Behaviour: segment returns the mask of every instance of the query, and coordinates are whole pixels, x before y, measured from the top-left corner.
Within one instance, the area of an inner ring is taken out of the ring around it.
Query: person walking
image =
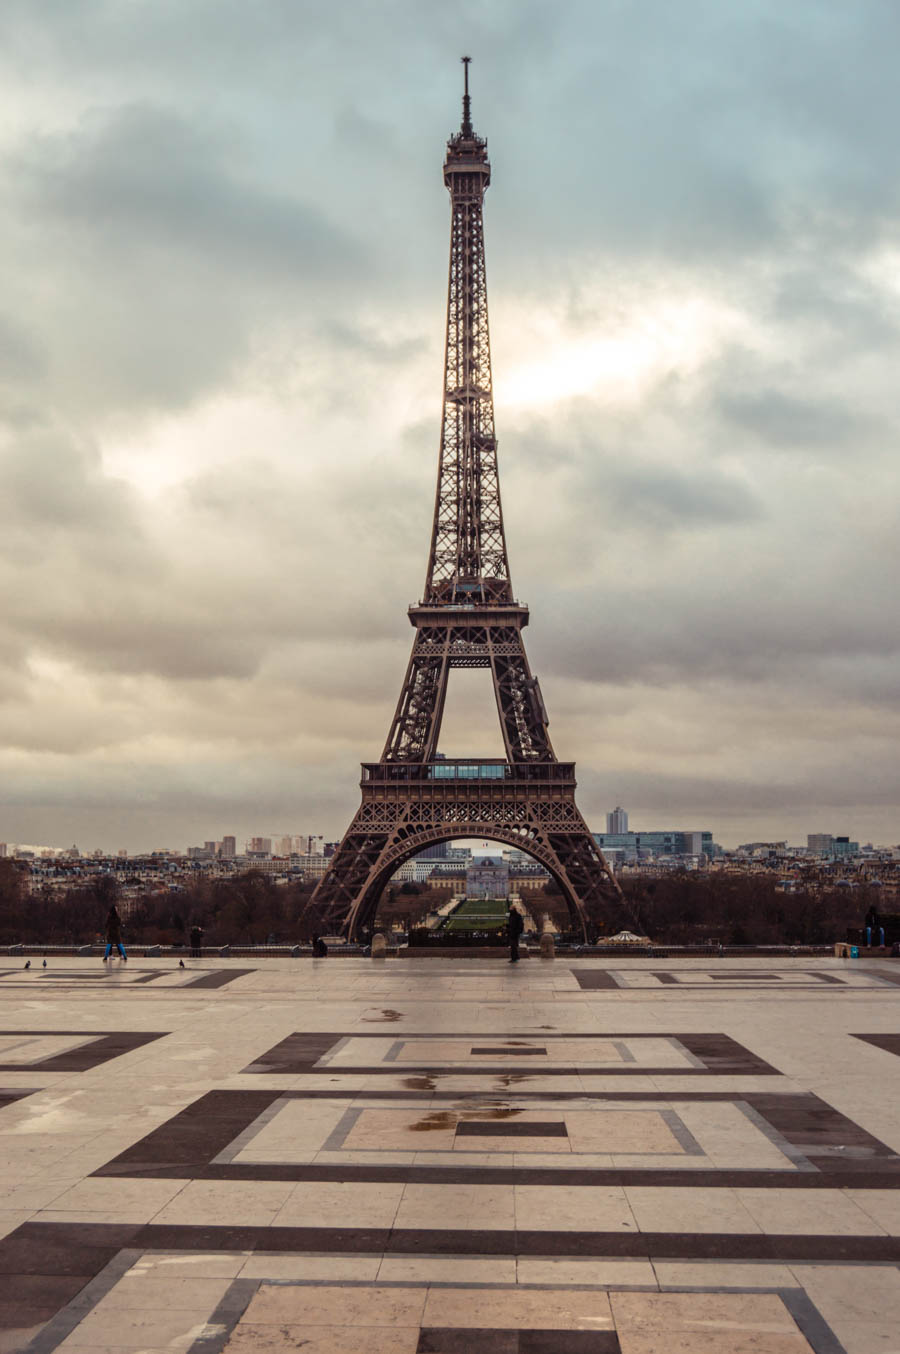
[[[121,920],[114,903],[109,910],[106,922],[106,937],[107,943],[105,953],[103,957],[103,962],[107,961],[115,944],[123,961],[127,961],[127,956],[121,938]]]
[[[202,928],[198,925],[191,927],[190,936],[191,957],[202,958]]]
[[[520,911],[515,906],[511,906],[508,915],[507,930],[510,947],[510,963],[515,963],[519,961],[519,940],[524,928],[524,920]]]

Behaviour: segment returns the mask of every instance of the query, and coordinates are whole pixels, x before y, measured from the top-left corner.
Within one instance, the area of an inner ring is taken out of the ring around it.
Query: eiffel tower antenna
[[[451,199],[451,233],[442,419],[433,527],[422,600],[407,613],[415,632],[407,673],[379,763],[362,764],[362,803],[307,908],[321,931],[341,930],[351,939],[372,922],[384,886],[404,861],[430,845],[462,837],[481,837],[527,851],[550,872],[567,900],[573,928],[585,938],[622,914],[622,894],[575,803],[575,764],[557,761],[548,732],[549,721],[537,678],[530,671],[522,634],[530,613],[513,595],[501,507],[493,401],[482,205],[491,175],[486,142],[472,129],[468,77],[469,57],[462,57],[465,80],[461,129],[449,138],[442,174]],[[437,754],[449,672],[457,667],[490,669],[505,750],[504,759],[446,759]]]
[[[469,91],[469,66],[472,57],[464,56],[460,59],[464,66],[464,81],[463,112],[461,128],[461,134],[465,137],[470,137],[474,134],[471,122],[471,103]]]

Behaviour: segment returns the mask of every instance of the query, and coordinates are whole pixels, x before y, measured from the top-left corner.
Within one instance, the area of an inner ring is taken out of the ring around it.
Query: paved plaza
[[[567,959],[361,959],[186,960],[186,967],[134,953],[127,964],[85,959],[0,960],[0,1351],[83,1354],[173,1350],[329,1354],[826,1354],[900,1352],[900,961],[821,959]]]

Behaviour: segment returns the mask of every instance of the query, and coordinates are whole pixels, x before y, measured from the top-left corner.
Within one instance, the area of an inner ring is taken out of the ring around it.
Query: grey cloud
[[[858,803],[884,823],[896,809],[897,538],[895,473],[898,307],[872,267],[877,250],[895,245],[898,212],[896,52],[900,15],[879,0],[826,10],[816,0],[611,4],[492,0],[440,9],[402,0],[384,6],[214,0],[111,6],[99,0],[10,1],[0,15],[0,60],[17,120],[7,128],[0,236],[4,429],[0,533],[0,804],[0,837],[152,845],[280,826],[339,832],[356,803],[355,762],[379,751],[409,649],[404,609],[420,590],[434,493],[448,208],[439,174],[444,139],[458,118],[460,33],[472,44],[475,124],[489,136],[494,171],[487,222],[492,318],[533,309],[536,335],[547,315],[571,344],[618,332],[617,282],[630,305],[642,287],[651,326],[657,295],[695,294],[735,313],[739,337],[630,397],[556,401],[542,418],[515,407],[501,416],[501,471],[514,579],[534,610],[527,641],[560,738],[579,759],[586,812],[601,813],[611,789],[677,820],[781,820]],[[147,493],[103,470],[144,438],[183,458],[176,486]],[[633,720],[608,763],[598,730],[615,738],[615,713],[634,704]],[[733,747],[733,763],[710,770],[711,745]],[[241,431],[215,445],[233,401]],[[783,746],[794,729],[796,765],[785,772]],[[870,756],[871,729],[886,751]]]
[[[762,505],[742,482],[714,469],[695,468],[689,471],[651,463],[627,462],[623,464],[614,464],[596,490],[620,522],[640,523],[650,528],[689,530],[702,526],[719,527],[754,521],[762,515]]]
[[[69,239],[78,228],[109,263],[118,253],[123,266],[162,268],[184,254],[202,271],[213,261],[238,269],[253,268],[255,281],[274,273],[281,285],[295,279],[318,279],[324,270],[332,279],[358,267],[358,256],[343,231],[315,205],[268,188],[255,177],[247,146],[221,128],[206,127],[166,108],[134,104],[88,117],[76,133],[61,138],[41,138],[14,168],[27,202],[48,224],[64,230]]]
[[[764,386],[755,390],[723,392],[718,401],[718,411],[729,421],[777,450],[788,451],[797,447],[807,448],[821,454],[831,452],[844,453],[859,439],[887,433],[887,427],[866,412],[833,398],[815,398]]]

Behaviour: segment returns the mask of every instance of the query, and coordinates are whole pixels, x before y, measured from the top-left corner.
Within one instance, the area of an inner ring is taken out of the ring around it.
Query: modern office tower
[[[275,850],[275,854],[279,856],[290,856],[292,848],[292,837],[289,835],[283,835],[277,841]]]
[[[607,825],[607,833],[614,834],[628,833],[628,813],[618,805],[611,813],[607,813],[606,817]]]
[[[324,855],[324,849],[325,843],[323,835],[311,834],[308,839],[307,855]]]
[[[236,855],[236,838],[233,836],[223,836],[221,844],[220,855],[222,859],[234,859]]]
[[[256,836],[250,839],[247,845],[247,853],[253,855],[270,856],[272,851],[272,843],[271,838]]]
[[[810,853],[815,854],[826,854],[830,852],[834,839],[833,835],[829,833],[814,833],[807,836],[807,848]]]
[[[204,848],[209,854],[210,858],[215,858],[217,854],[217,842],[213,840],[204,841]]]

